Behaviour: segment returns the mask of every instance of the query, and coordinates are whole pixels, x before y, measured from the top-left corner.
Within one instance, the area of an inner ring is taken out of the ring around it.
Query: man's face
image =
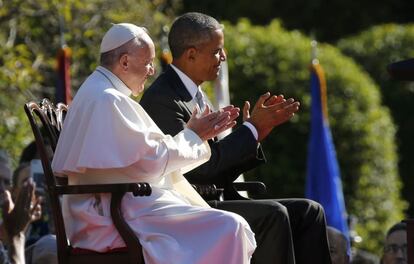
[[[144,90],[144,86],[147,79],[155,73],[153,62],[155,57],[155,50],[153,42],[149,41],[144,47],[138,48],[134,53],[128,54],[129,58],[128,59],[128,63],[129,79],[127,85],[131,90],[133,95],[136,96]]]
[[[22,188],[24,183],[29,180],[30,176],[30,165],[28,164],[23,168],[21,169],[17,175],[16,174],[17,179],[14,179],[16,185],[13,185],[13,189],[12,196],[14,200],[16,200]]]
[[[399,230],[394,232],[389,235],[385,242],[383,258],[383,264],[406,264],[407,262],[407,235],[405,230]]]
[[[224,35],[222,30],[217,30],[212,32],[211,39],[205,43],[201,44],[196,47],[196,53],[194,59],[194,73],[193,80],[198,86],[205,81],[209,81],[214,80],[218,77],[221,62],[226,60],[226,55],[224,51]]]

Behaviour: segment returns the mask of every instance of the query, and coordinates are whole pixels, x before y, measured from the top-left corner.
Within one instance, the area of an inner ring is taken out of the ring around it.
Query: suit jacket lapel
[[[195,107],[197,107],[197,103],[193,99],[183,83],[176,72],[175,71],[171,66],[167,66],[167,68],[164,73],[166,77],[171,85],[171,87],[180,98],[182,101],[177,103],[184,105],[187,111],[188,116],[186,121],[185,119],[185,123],[186,122],[190,119],[192,112]],[[206,96],[207,102],[212,110],[213,110],[211,102],[209,101],[207,97]],[[217,140],[216,136],[215,138],[208,140],[211,141],[215,141]]]
[[[180,98],[182,101],[181,103],[184,105],[189,115],[190,117],[192,113],[192,112],[195,107],[197,107],[197,103],[193,99],[183,83],[176,72],[175,71],[171,66],[168,66],[165,72],[166,77],[168,78],[171,84],[171,87]]]

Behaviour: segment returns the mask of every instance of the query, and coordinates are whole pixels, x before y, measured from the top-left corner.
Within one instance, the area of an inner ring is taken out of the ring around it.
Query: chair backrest
[[[39,104],[32,102],[25,104],[24,108],[29,120],[35,139],[37,150],[40,156],[44,172],[46,186],[46,189],[51,206],[57,241],[58,251],[58,256],[59,260],[65,257],[65,252],[68,251],[70,246],[68,242],[67,236],[65,231],[59,195],[56,190],[56,186],[61,185],[63,181],[56,178],[52,170],[46,146],[45,138],[48,138],[52,147],[53,151],[55,150],[59,134],[62,127],[64,117],[66,113],[67,109],[66,105],[60,103],[56,108],[48,99],[43,99],[41,103]],[[40,127],[44,127],[45,133],[43,137]]]
[[[43,99],[40,103],[30,102],[25,104],[24,108],[29,120],[35,139],[37,148],[41,159],[45,177],[46,187],[50,202],[56,234],[58,253],[58,259],[59,263],[74,263],[79,264],[95,262],[100,264],[113,263],[130,263],[139,264],[144,263],[142,248],[138,238],[123,217],[121,206],[122,198],[126,192],[131,192],[135,196],[147,196],[151,194],[151,186],[147,183],[100,184],[94,185],[68,185],[67,178],[61,177],[56,177],[52,171],[48,153],[46,150],[46,138],[48,139],[54,153],[56,148],[60,132],[63,127],[63,123],[67,110],[67,106],[61,103],[54,106],[48,99]],[[126,248],[117,248],[104,253],[95,252],[87,249],[72,248],[66,234],[60,199],[62,195],[81,194],[87,193],[111,193],[111,201],[110,208],[112,220],[117,231],[126,244]],[[43,127],[43,135],[41,132],[41,127]]]

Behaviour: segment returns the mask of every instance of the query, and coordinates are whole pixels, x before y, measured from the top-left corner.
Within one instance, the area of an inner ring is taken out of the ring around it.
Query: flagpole
[[[168,26],[163,25],[161,32],[161,39],[160,43],[161,51],[160,60],[162,72],[164,72],[169,64],[171,64],[173,59],[172,56],[171,52],[168,46],[168,34],[169,30]]]
[[[60,38],[61,48],[64,48],[66,46],[66,42],[64,36],[64,19],[62,15],[60,13],[59,16],[59,26]]]
[[[314,38],[311,42],[311,70],[315,73],[319,80],[319,85],[321,101],[322,112],[323,114],[324,120],[327,124],[329,122],[328,119],[327,98],[327,89],[326,85],[325,74],[323,69],[322,66],[320,66],[318,58],[318,43]]]
[[[59,16],[59,21],[60,43],[60,48],[57,53],[57,82],[55,98],[56,96],[56,103],[61,102],[65,104],[70,104],[72,99],[71,92],[70,65],[71,49],[67,46],[64,35],[65,21],[63,16],[60,12],[61,8],[58,8]]]
[[[312,64],[319,64],[319,62],[317,58],[318,52],[317,47],[318,43],[315,39],[311,41],[311,60]]]

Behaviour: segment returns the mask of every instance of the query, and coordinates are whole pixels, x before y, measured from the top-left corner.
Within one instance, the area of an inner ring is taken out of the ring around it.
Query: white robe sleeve
[[[198,165],[208,160],[210,153],[209,145],[204,142],[190,129],[185,129],[174,137],[164,135],[138,103],[113,89],[108,89],[99,97],[92,101],[80,100],[72,106],[66,119],[56,152],[54,160],[54,171],[59,172],[72,172],[81,173],[88,169],[100,169],[134,167],[137,177],[159,177],[188,166]]]

